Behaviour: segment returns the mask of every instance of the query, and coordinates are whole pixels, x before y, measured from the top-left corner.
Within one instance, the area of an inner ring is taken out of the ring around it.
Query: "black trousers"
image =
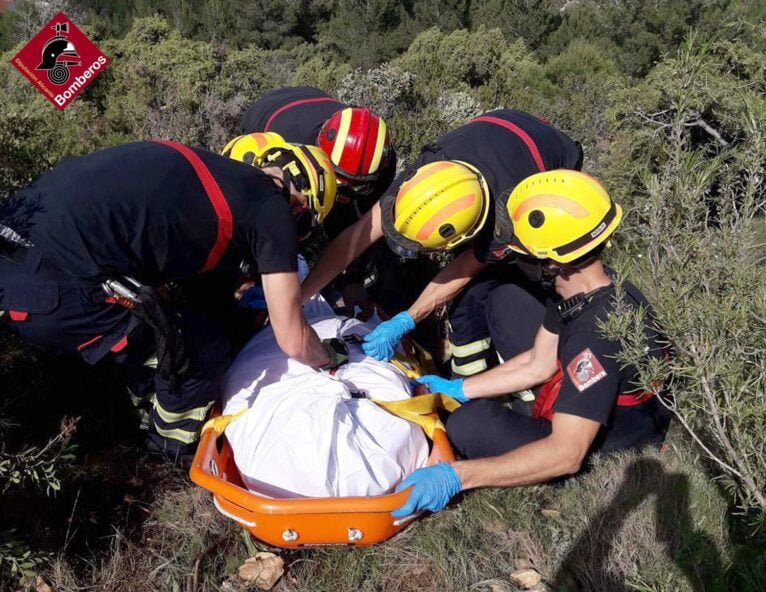
[[[465,458],[480,458],[500,455],[550,435],[552,428],[551,422],[541,418],[534,418],[521,411],[508,408],[496,400],[480,399],[463,405],[449,416],[446,427],[448,436],[457,452]],[[608,429],[602,427],[596,437],[589,453],[597,452],[608,453],[631,449],[639,449],[649,446],[661,446],[672,415],[657,399],[653,398],[640,406],[615,409],[613,417],[609,420]]]
[[[499,354],[503,360],[507,360],[529,349],[545,315],[545,295],[539,287],[533,285],[512,265],[494,265],[482,272],[452,304],[450,310],[450,341],[452,352],[452,374],[456,377],[465,377],[479,373],[497,364]]]
[[[510,409],[496,400],[480,399],[463,405],[450,415],[446,425],[448,437],[458,453],[465,458],[480,458],[499,455],[545,437],[551,433],[551,422],[540,418],[534,418],[521,412]]]
[[[125,369],[126,381],[132,401],[142,412],[142,427],[147,428],[147,445],[171,455],[190,452],[198,439],[198,431],[218,393],[220,384],[231,359],[230,347],[218,324],[199,312],[189,309],[175,310],[172,316],[180,331],[190,361],[189,370],[181,377],[175,389],[157,373],[156,344],[153,331],[125,308],[108,302],[100,284],[71,277],[46,261],[33,247],[19,264],[0,259],[0,310],[4,310],[3,320],[26,341],[56,353],[81,356],[89,364],[111,361]]]

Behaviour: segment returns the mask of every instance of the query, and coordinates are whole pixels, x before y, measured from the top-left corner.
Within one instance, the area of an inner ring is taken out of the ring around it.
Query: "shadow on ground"
[[[560,567],[553,581],[555,590],[597,590],[601,592],[621,592],[627,589],[625,580],[610,567],[610,561],[617,536],[629,515],[650,497],[654,497],[656,536],[670,558],[681,569],[694,592],[728,591],[725,579],[726,568],[721,553],[709,535],[695,527],[689,505],[689,480],[684,474],[666,472],[661,462],[652,458],[643,458],[629,465],[617,494],[608,506],[590,520],[588,527],[577,538]]]

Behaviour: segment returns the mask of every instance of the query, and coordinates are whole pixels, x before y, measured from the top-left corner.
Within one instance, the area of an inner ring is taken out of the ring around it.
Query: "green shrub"
[[[763,66],[753,71],[747,63],[738,63],[730,47],[717,48],[691,38],[674,59],[667,61],[632,92],[619,124],[620,141],[631,144],[635,160],[615,163],[625,177],[634,179],[635,187],[625,190],[630,211],[621,234],[627,252],[621,263],[641,279],[647,295],[654,304],[662,327],[677,351],[668,376],[657,366],[644,367],[644,385],[649,386],[664,378],[669,384],[668,403],[726,480],[740,509],[763,517],[766,507],[766,459],[762,434],[766,427],[766,297],[766,251],[763,247],[765,203],[763,173],[766,160],[766,103],[760,91],[763,87]],[[631,336],[632,319],[615,317],[613,328]],[[635,360],[640,356],[638,343],[627,338],[625,358]]]
[[[198,113],[205,94],[209,91],[219,66],[215,55],[205,43],[185,40],[164,20],[157,16],[136,20],[132,29],[121,43],[105,45],[104,51],[113,56],[109,89],[106,99],[105,118],[112,131],[139,139],[165,138],[193,144],[203,144],[204,133]]]
[[[100,82],[96,81],[82,96],[61,113],[52,105],[8,63],[19,47],[2,56],[0,67],[0,85],[4,90],[3,100],[0,104],[0,200],[27,183],[66,156],[84,154],[103,147],[104,123],[97,110],[87,99]]]

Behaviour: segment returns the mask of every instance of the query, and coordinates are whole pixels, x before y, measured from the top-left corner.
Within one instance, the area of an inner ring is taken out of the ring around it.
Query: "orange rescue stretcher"
[[[390,513],[404,504],[409,494],[409,489],[396,493],[378,496],[362,497],[275,499],[250,491],[245,487],[234,461],[233,453],[225,436],[212,429],[204,429],[190,471],[190,477],[193,482],[212,493],[214,506],[224,515],[234,520],[258,539],[272,546],[286,548],[333,545],[368,546],[384,541],[402,530],[418,516],[418,514],[395,520]],[[410,340],[402,343],[405,354],[392,361],[411,379],[421,375],[424,369],[432,372],[433,364],[430,354]],[[430,420],[433,429],[425,429],[432,434],[428,465],[455,460],[443,426],[433,412],[425,419]]]

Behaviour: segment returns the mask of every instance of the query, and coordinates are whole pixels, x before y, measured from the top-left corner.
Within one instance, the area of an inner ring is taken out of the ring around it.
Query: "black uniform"
[[[510,226],[505,206],[511,191],[524,179],[539,172],[561,168],[580,170],[582,163],[582,151],[579,144],[551,125],[529,114],[516,110],[502,109],[487,113],[441,137],[435,142],[424,147],[417,161],[398,177],[389,193],[396,193],[400,185],[420,167],[431,162],[442,160],[454,160],[467,162],[479,170],[487,182],[493,202],[488,218],[481,232],[472,242],[475,256],[478,260],[489,263],[504,258],[509,237],[504,231]],[[497,267],[478,278],[453,302],[450,312],[450,340],[453,352],[452,368],[456,375],[467,376],[485,370],[495,357],[484,313],[487,294],[499,284],[508,281],[500,277],[506,274]],[[542,302],[534,313],[539,325],[544,310]]]
[[[251,105],[245,113],[242,120],[242,133],[263,132],[271,131],[278,133],[289,142],[316,145],[318,135],[323,124],[337,112],[349,107],[321,90],[311,87],[287,87],[267,92]]]
[[[589,294],[581,308],[569,315],[558,311],[566,305],[549,303],[543,324],[546,329],[559,335],[558,351],[559,373],[540,390],[532,416],[507,408],[497,401],[488,399],[473,401],[463,406],[451,415],[447,425],[449,437],[463,456],[473,458],[498,455],[549,435],[552,429],[550,419],[554,413],[565,413],[597,421],[602,425],[591,450],[608,452],[661,444],[671,415],[657,398],[641,392],[636,387],[637,371],[633,366],[621,367],[616,357],[621,348],[620,342],[604,339],[598,328],[599,320],[605,320],[615,307],[615,287],[609,286]],[[664,359],[668,354],[666,341],[657,331],[651,316],[651,307],[636,287],[625,281],[623,304],[634,312],[640,307],[647,311],[644,328],[647,356]],[[515,307],[513,285],[508,285],[493,291],[488,302],[491,307]],[[532,347],[535,335],[529,333],[527,350]],[[512,317],[505,317],[508,325],[513,325]]]
[[[154,289],[170,282],[183,282],[201,274],[231,283],[224,288],[233,291],[242,259],[252,262],[259,272],[287,272],[297,270],[297,244],[294,220],[288,204],[274,183],[258,169],[202,150],[192,150],[219,186],[224,204],[214,202],[189,161],[173,147],[150,142],[137,142],[66,160],[9,199],[0,210],[0,221],[32,246],[17,246],[12,257],[0,260],[0,306],[11,326],[30,342],[61,353],[77,352],[90,364],[108,357],[137,368],[157,366],[155,332],[141,319],[106,296],[100,282],[129,276]],[[139,398],[153,395],[152,437],[168,439],[170,452],[192,443],[230,359],[228,345],[218,326],[202,311],[176,307],[167,316],[181,333],[188,366],[181,376],[169,378],[153,371],[131,373],[133,395]],[[230,237],[223,231],[229,220]]]
[[[313,87],[287,87],[267,92],[252,104],[245,113],[242,120],[242,132],[246,133],[271,131],[279,133],[286,141],[312,145],[316,145],[320,129],[334,114],[350,106]],[[372,189],[363,195],[348,193],[345,187],[340,186],[335,205],[323,223],[324,234],[331,240],[355,222],[375,204],[394,179],[396,168],[396,156],[392,146],[387,168],[382,170]],[[368,254],[350,266],[338,280],[336,287],[341,288],[350,283],[362,283],[366,277],[377,276],[376,297],[378,303],[394,310],[400,304],[397,294],[389,293],[381,283],[397,265],[396,259],[383,245],[373,246]],[[321,250],[322,245],[314,244],[314,250]]]
[[[324,123],[336,113],[350,106],[313,87],[287,87],[268,92],[250,106],[243,117],[242,124],[243,133],[274,131],[280,134],[286,141],[312,145],[316,145],[319,133]],[[381,171],[373,189],[366,195],[344,196],[344,187],[340,188],[339,199],[323,224],[328,237],[333,238],[354,222],[374,204],[393,181],[396,168],[396,157],[392,148],[387,168]]]

